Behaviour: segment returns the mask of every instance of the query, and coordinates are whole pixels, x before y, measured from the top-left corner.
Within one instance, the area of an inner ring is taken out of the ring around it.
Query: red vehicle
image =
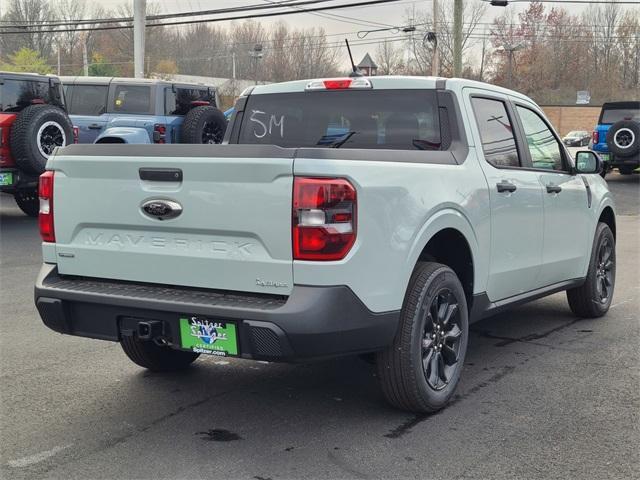
[[[39,205],[37,189],[39,175],[45,170],[46,162],[56,147],[63,146],[74,142],[74,129],[66,111],[63,90],[59,78],[53,76],[24,73],[0,72],[0,192],[13,195],[22,212],[34,217],[38,215]]]

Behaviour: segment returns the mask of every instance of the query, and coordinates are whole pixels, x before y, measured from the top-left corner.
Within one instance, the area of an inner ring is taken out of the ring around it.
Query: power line
[[[147,24],[146,27],[159,27],[218,22],[225,21],[270,17],[328,10],[348,8],[389,3],[395,2],[399,0],[368,0],[363,2],[325,6],[320,6],[290,11],[262,13],[246,15],[239,15],[228,17],[210,19],[194,20]],[[116,26],[101,26],[88,28],[70,29],[55,29],[43,30],[21,31],[8,31],[0,32],[0,35],[38,33],[54,33],[113,30],[128,29],[132,29],[133,25],[120,25]],[[310,0],[314,2],[319,0]]]

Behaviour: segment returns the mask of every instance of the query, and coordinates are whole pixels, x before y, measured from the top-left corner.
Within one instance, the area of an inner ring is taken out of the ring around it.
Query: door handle
[[[100,129],[101,127],[101,125],[97,124],[92,124],[88,126],[88,129]]]
[[[546,188],[547,193],[555,193],[557,194],[561,192],[562,190],[562,188],[560,186],[551,184],[549,185],[547,185]]]
[[[497,190],[499,193],[508,192],[515,192],[517,188],[516,185],[513,184],[507,181],[502,181],[496,184]]]

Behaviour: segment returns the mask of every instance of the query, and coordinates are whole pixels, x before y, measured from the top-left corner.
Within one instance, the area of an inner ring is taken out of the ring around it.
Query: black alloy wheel
[[[426,315],[424,323],[424,330],[422,344],[422,357],[423,371],[428,384],[435,390],[441,390],[449,384],[459,359],[460,339],[462,332],[460,327],[459,308],[458,300],[450,289],[444,287],[433,299]]]
[[[223,141],[225,131],[221,128],[219,124],[212,122],[206,122],[203,128],[202,135],[202,144],[219,144]]]
[[[613,246],[609,238],[605,237],[601,243],[597,254],[596,285],[596,291],[598,295],[600,303],[605,304],[608,302],[613,292],[614,274],[614,263],[612,258]]]

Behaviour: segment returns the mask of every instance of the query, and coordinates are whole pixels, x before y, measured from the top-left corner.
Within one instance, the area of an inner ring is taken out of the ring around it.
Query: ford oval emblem
[[[159,220],[166,220],[178,217],[182,212],[182,206],[177,202],[171,200],[159,199],[153,199],[147,201],[142,204],[141,209],[146,216]]]

